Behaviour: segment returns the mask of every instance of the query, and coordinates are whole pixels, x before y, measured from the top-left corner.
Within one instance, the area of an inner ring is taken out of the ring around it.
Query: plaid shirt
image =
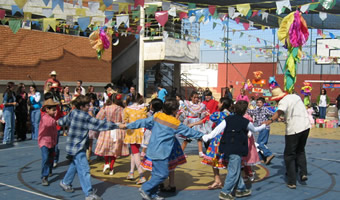
[[[68,134],[66,147],[66,151],[68,155],[76,155],[78,152],[86,149],[86,143],[88,139],[88,131],[91,130],[100,131],[116,129],[119,127],[115,123],[104,121],[106,120],[99,120],[91,116],[86,112],[76,109],[69,113],[69,114],[58,120],[58,124],[61,126],[69,126],[69,130]]]
[[[261,126],[261,124],[265,121],[269,120],[269,119],[274,113],[266,107],[262,106],[261,108],[257,107],[254,109],[248,109],[247,113],[253,117],[254,117],[254,122],[255,126]],[[269,128],[269,126],[265,127],[268,128]]]

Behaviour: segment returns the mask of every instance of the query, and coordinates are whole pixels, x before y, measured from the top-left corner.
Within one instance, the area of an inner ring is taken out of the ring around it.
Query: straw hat
[[[287,93],[282,91],[281,88],[277,87],[275,88],[271,91],[272,93],[272,97],[269,99],[272,101],[276,101],[281,100],[285,95],[286,97]]]
[[[56,71],[53,71],[48,75],[52,76],[56,76],[57,75]]]
[[[55,106],[60,104],[56,102],[55,102],[51,99],[48,99],[44,101],[43,107],[48,106]]]

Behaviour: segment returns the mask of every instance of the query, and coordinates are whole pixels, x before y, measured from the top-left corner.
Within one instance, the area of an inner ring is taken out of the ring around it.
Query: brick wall
[[[58,74],[57,78],[62,82],[74,82],[80,79],[85,83],[93,82],[100,83],[106,83],[111,81],[111,47],[105,51],[101,60],[97,60],[97,55],[95,50],[91,48],[88,38],[40,31],[20,29],[16,34],[12,33],[8,26],[0,26],[0,42],[1,46],[0,55],[0,80],[29,81],[28,74],[36,81],[44,81],[49,77],[49,73],[54,69]]]

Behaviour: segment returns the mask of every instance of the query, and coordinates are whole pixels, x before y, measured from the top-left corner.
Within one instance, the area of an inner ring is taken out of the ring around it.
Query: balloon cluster
[[[275,88],[275,87],[279,87],[279,84],[276,82],[275,77],[276,76],[271,76],[273,77],[269,77],[269,82],[268,80],[269,86],[269,87],[271,90]]]
[[[93,49],[95,49],[97,53],[97,58],[100,59],[101,59],[103,53],[106,48],[107,50],[110,46],[110,39],[108,35],[105,31],[106,27],[103,27],[99,29],[101,30],[97,30],[91,33],[91,34],[89,37],[90,43]]]
[[[244,89],[250,91],[252,90],[253,86],[253,85],[249,79],[248,79],[244,86]]]

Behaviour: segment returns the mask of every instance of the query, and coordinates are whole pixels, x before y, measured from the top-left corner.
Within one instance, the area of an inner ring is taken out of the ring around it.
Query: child
[[[116,124],[102,120],[99,120],[95,118],[90,116],[88,113],[90,101],[90,98],[82,95],[80,95],[72,102],[76,108],[67,115],[57,121],[60,126],[69,126],[69,131],[66,146],[66,150],[68,157],[71,161],[70,165],[63,179],[59,184],[64,191],[69,192],[73,192],[74,190],[71,185],[76,173],[78,173],[78,175],[82,189],[85,194],[87,200],[99,200],[103,199],[95,194],[92,188],[91,181],[90,168],[87,161],[86,156],[86,144],[88,141],[88,130],[95,130],[99,131],[110,130],[118,128]]]
[[[38,143],[42,153],[42,166],[41,177],[43,186],[49,186],[48,178],[49,174],[52,174],[53,160],[54,162],[55,147],[57,143],[58,132],[57,129],[55,117],[57,112],[56,108],[59,103],[54,102],[52,99],[49,99],[44,102],[42,109],[43,113],[39,124]]]
[[[124,130],[113,130],[111,131],[104,131],[100,132],[97,142],[95,152],[96,155],[104,157],[105,163],[103,170],[104,175],[108,175],[106,174],[113,175],[114,173],[114,165],[115,161],[118,156],[128,156],[129,154],[128,146],[123,143],[125,132]],[[119,106],[122,105],[121,98],[122,94],[118,94],[109,96],[105,106],[100,110],[96,117],[96,118],[101,120],[105,119],[108,121],[121,123],[123,120],[123,107]]]
[[[315,123],[313,116],[314,111],[310,104],[308,104],[308,106],[306,107],[308,107],[307,111],[310,122],[312,127],[314,127]]]
[[[202,137],[203,133],[191,129],[183,124],[175,118],[175,116],[178,110],[179,104],[175,99],[169,99],[171,100],[166,100],[163,106],[163,112],[159,112],[150,117],[146,119],[142,119],[126,125],[121,124],[120,128],[136,129],[139,128],[144,127],[151,130],[152,133],[148,147],[146,156],[152,160],[152,166],[151,179],[142,185],[143,186],[139,189],[141,196],[145,199],[162,199],[157,194],[158,186],[168,177],[169,173],[169,165],[170,155],[173,148],[174,147],[175,137],[176,134],[180,134],[184,136],[191,137],[198,139]]]
[[[231,194],[236,185],[236,197],[242,197],[251,195],[251,190],[246,189],[244,182],[241,176],[241,161],[243,156],[247,156],[248,152],[248,141],[247,136],[248,130],[255,132],[259,131],[265,128],[265,125],[255,128],[253,124],[243,117],[247,109],[248,105],[247,101],[240,100],[235,104],[234,109],[234,115],[228,117],[222,122],[209,134],[202,137],[205,142],[213,138],[219,134],[223,131],[224,132],[221,139],[219,149],[219,153],[224,153],[225,159],[228,159],[228,172],[223,189],[220,193],[219,198],[223,200],[230,199],[235,199]]]

